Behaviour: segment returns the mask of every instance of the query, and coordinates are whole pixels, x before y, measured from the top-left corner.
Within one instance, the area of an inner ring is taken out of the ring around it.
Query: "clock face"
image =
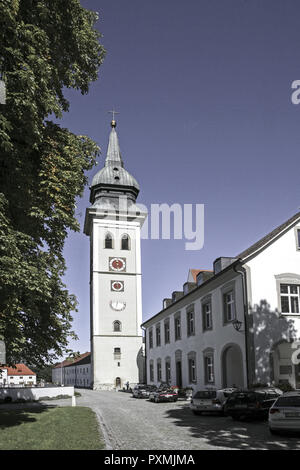
[[[125,309],[126,305],[126,302],[118,301],[110,301],[110,306],[113,310],[117,311],[121,311]]]
[[[116,258],[118,257],[111,258],[110,256],[109,261],[109,270],[111,271],[115,271],[119,272],[121,271],[125,271],[126,267],[126,259],[124,258]]]
[[[124,291],[124,282],[122,281],[111,281],[111,290],[113,291],[120,292]]]

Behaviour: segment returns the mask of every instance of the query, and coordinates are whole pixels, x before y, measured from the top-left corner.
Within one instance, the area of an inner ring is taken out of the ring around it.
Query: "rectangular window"
[[[202,305],[202,311],[203,325],[203,329],[204,331],[212,329],[212,317],[211,306],[211,302],[207,302],[203,304]]]
[[[234,292],[230,291],[223,294],[224,315],[224,323],[228,323],[233,321],[235,317],[235,311]]]
[[[296,247],[299,251],[300,249],[300,228],[295,228],[296,243]]]
[[[160,325],[157,325],[156,328],[156,346],[160,346],[161,344],[161,338]]]
[[[174,320],[175,332],[175,340],[177,340],[181,339],[181,321],[180,316],[176,316]]]
[[[170,342],[170,323],[169,319],[165,321],[164,326],[164,332],[165,344],[171,343]]]
[[[190,336],[195,334],[195,319],[194,312],[195,311],[191,310],[187,312],[187,335]]]
[[[114,348],[114,359],[121,359],[121,349],[119,348]],[[81,370],[80,368],[80,372],[81,374]]]
[[[157,381],[160,382],[161,382],[161,377],[162,379],[161,372],[161,362],[159,362],[161,361],[157,362]]]
[[[194,358],[192,358],[188,360],[189,378],[189,382],[191,383],[196,382],[196,362]]]
[[[280,365],[279,370],[279,374],[282,375],[288,375],[292,374],[292,366],[288,365]]]
[[[153,382],[154,380],[154,370],[153,363],[150,363],[150,381]]]
[[[171,382],[171,365],[169,361],[167,361],[166,364],[166,382],[169,383]]]
[[[299,303],[300,295],[300,286],[295,284],[280,284],[280,291],[281,309],[281,313],[288,314],[296,314],[300,313],[299,307],[300,301]]]
[[[205,373],[205,382],[209,384],[210,383],[214,383],[214,368],[213,357],[212,355],[208,355],[204,357]]]
[[[153,331],[151,328],[149,331],[149,348],[153,348]]]

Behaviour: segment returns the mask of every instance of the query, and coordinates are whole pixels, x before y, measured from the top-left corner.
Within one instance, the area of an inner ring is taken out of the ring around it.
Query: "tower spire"
[[[116,121],[113,119],[111,122],[111,126],[112,128],[110,133],[108,145],[106,158],[105,162],[105,166],[109,166],[114,165],[124,167],[124,164],[121,155],[116,128]],[[110,112],[116,113],[116,111],[112,111]]]

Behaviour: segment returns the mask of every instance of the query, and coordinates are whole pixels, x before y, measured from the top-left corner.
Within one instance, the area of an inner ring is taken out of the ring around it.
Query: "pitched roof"
[[[84,359],[90,359],[91,352],[86,352],[82,354],[75,358],[72,358],[65,360],[60,363],[56,364],[53,368],[58,368],[71,366],[76,365]],[[88,362],[84,362],[84,363],[88,363],[89,361]]]
[[[300,220],[300,211],[276,228],[263,237],[258,241],[242,252],[238,255],[237,254],[237,258],[242,258],[242,259],[246,258],[262,248],[283,232],[284,230],[297,223],[298,219]]]
[[[25,364],[16,364],[15,367],[2,367],[2,369],[6,369],[7,371],[7,375],[10,376],[20,376],[27,375],[34,376],[37,374],[27,367]]]
[[[248,257],[264,247],[275,238],[281,234],[287,229],[290,228],[297,223],[300,219],[300,211],[291,217],[285,222],[263,237],[258,241],[242,252],[234,258],[236,260],[231,264],[230,264],[224,269],[219,272],[208,279],[202,284],[192,291],[189,292],[154,315],[142,323],[142,326],[144,326],[159,315],[164,311],[181,301],[188,296],[192,295],[195,291],[201,289],[205,286],[230,269],[235,265],[242,259],[248,258]],[[197,275],[201,271],[206,271],[199,269],[201,270],[190,269],[188,274]]]

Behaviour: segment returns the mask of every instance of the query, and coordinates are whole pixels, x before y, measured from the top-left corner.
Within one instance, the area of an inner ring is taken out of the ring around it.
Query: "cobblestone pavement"
[[[91,407],[97,414],[101,422],[109,449],[146,450],[153,450],[158,449],[162,450],[233,449],[300,449],[300,436],[272,436],[269,432],[267,422],[235,422],[229,417],[221,417],[210,415],[194,416],[189,408],[188,402],[180,401],[173,403],[153,403],[143,399],[134,399],[129,393],[85,390],[80,389],[81,396],[76,399],[77,405]],[[70,400],[61,400],[54,403],[62,405],[70,405]]]

